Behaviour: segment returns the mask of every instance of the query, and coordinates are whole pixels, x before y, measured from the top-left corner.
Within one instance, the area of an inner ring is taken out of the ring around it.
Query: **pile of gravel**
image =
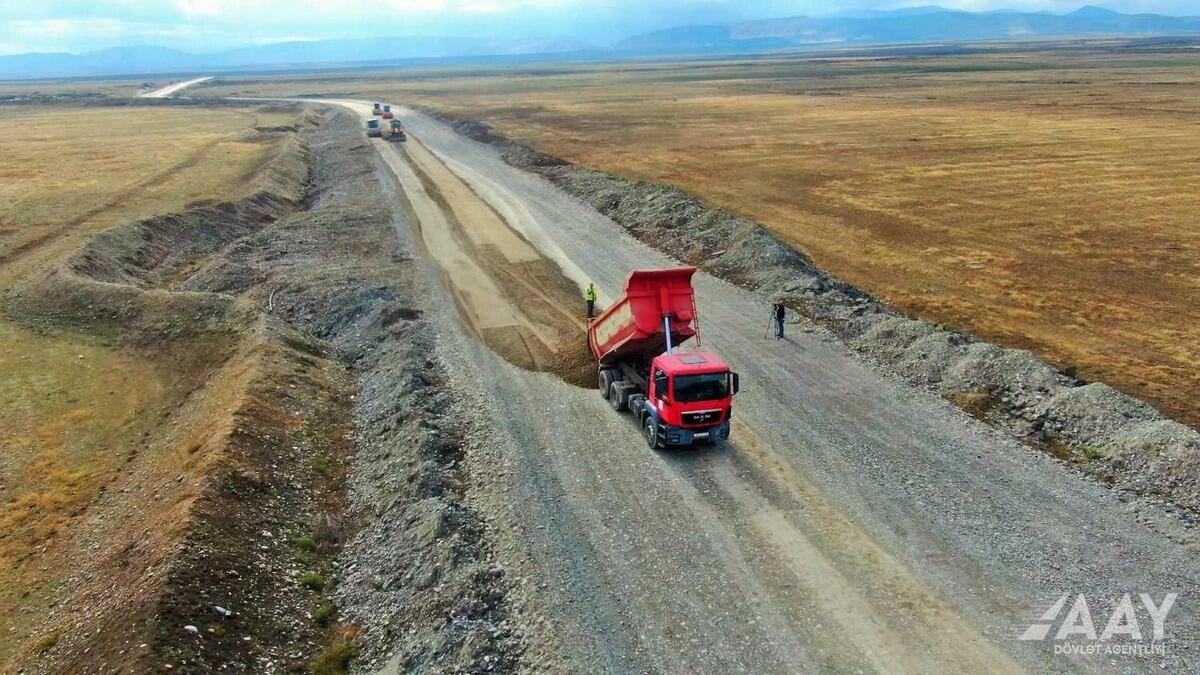
[[[862,356],[911,383],[928,388],[992,424],[1002,427],[1029,443],[1052,451],[1117,489],[1186,510],[1182,517],[1192,523],[1200,510],[1200,433],[1167,417],[1144,402],[1099,383],[1087,383],[1050,366],[1028,351],[998,347],[967,334],[906,316],[855,287],[817,268],[807,256],[781,241],[758,224],[723,209],[709,207],[699,199],[676,188],[646,181],[628,180],[583,168],[494,135],[487,125],[475,121],[447,120],[458,133],[498,146],[506,163],[540,175],[609,218],[640,240],[688,264],[785,304],[822,325]]]
[[[360,652],[351,669],[355,672],[375,672],[389,663],[398,672],[508,672],[522,659],[523,643],[510,615],[507,577],[497,564],[483,516],[465,503],[473,477],[467,474],[461,417],[446,413],[455,399],[441,364],[435,361],[432,330],[424,316],[413,258],[398,240],[393,227],[392,204],[380,189],[377,152],[363,141],[359,125],[350,113],[330,111],[321,129],[309,136],[314,164],[308,210],[291,215],[233,245],[218,262],[195,271],[181,286],[249,295],[274,315],[320,339],[355,378],[353,458],[346,484],[347,515],[334,592],[342,621],[361,629]]]

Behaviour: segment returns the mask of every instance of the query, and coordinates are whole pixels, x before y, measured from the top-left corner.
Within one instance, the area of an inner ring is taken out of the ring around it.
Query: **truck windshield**
[[[727,372],[692,375],[679,375],[675,377],[675,400],[679,402],[690,402],[721,399],[728,397],[729,387],[729,377]]]

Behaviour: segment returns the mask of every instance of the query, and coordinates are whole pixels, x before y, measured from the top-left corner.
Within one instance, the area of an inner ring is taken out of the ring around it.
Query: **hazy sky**
[[[861,2],[837,2],[830,0],[159,0],[0,0],[0,55],[31,51],[85,51],[120,45],[164,45],[195,53],[281,40],[402,35],[462,35],[506,37],[563,36],[601,44],[637,32],[676,25],[719,22],[805,14],[826,14],[852,8],[882,8],[933,4],[971,10],[1006,8],[1063,12],[1075,9],[1088,0],[909,0],[865,0]],[[1149,12],[1183,15],[1200,15],[1200,0],[1092,0],[1097,4],[1126,13]]]

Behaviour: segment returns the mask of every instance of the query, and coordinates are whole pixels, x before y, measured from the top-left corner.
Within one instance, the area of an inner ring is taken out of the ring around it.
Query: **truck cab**
[[[729,438],[733,396],[738,388],[738,377],[721,358],[712,353],[691,352],[663,354],[652,360],[648,381],[648,393],[644,401],[635,401],[631,403],[641,403],[640,420],[649,445],[656,448],[665,445],[690,445],[697,442],[716,443]]]

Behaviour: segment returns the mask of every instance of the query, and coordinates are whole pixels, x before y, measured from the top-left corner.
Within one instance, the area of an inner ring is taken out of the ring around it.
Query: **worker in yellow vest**
[[[589,284],[585,292],[586,309],[587,317],[590,321],[594,317],[595,305],[597,294],[594,284],[590,283]]]

